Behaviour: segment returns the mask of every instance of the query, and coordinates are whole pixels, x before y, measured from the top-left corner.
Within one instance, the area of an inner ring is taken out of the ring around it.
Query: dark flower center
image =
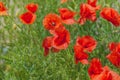
[[[53,25],[51,26],[56,26],[55,22],[50,23]]]

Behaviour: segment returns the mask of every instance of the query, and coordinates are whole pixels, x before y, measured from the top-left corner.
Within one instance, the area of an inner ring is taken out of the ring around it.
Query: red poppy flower
[[[57,28],[61,27],[62,23],[60,17],[58,15],[51,13],[47,15],[46,15],[44,19],[43,20],[43,24],[45,28],[45,29],[50,30],[55,30]]]
[[[29,3],[31,4],[26,5],[27,10],[33,13],[35,13],[36,12],[38,8],[38,4],[33,3]]]
[[[96,22],[96,9],[90,5],[88,4],[81,4],[80,7],[80,18],[78,22],[82,25],[87,21],[85,20],[90,20],[94,22],[95,20]]]
[[[76,13],[66,8],[60,8],[59,10],[60,16],[62,20],[63,23],[70,25],[75,23],[74,16],[75,14]]]
[[[53,40],[53,44],[52,44],[54,48],[62,50],[60,49],[66,49],[68,46],[70,42],[70,33],[65,29],[66,30],[56,32],[56,34],[54,36]]]
[[[77,43],[77,45],[79,45],[83,47],[84,51],[91,52],[96,48],[97,43],[95,39],[93,37],[89,36],[85,36],[81,37],[78,37],[76,41]]]
[[[0,2],[0,16],[3,15],[7,15],[7,9],[4,5],[3,2]]]
[[[93,58],[90,63],[90,68],[89,66],[88,72],[91,78],[92,78],[96,75],[99,75],[102,71],[102,65],[99,59],[95,58]]]
[[[78,45],[75,45],[74,48],[74,54],[75,62],[77,65],[79,61],[80,62],[83,64],[88,64],[88,59],[87,61],[88,57],[88,56],[89,55],[84,52],[82,47]]]
[[[97,6],[97,0],[87,0],[87,3],[93,7],[97,10],[100,9],[100,6]]]
[[[61,4],[67,2],[67,0],[61,0]]]
[[[109,54],[107,56],[108,60],[114,65],[115,65],[115,66],[120,68],[120,44],[119,42],[113,50],[112,48],[113,51]]]
[[[100,13],[101,17],[107,20],[108,21],[112,22],[111,23],[117,27],[120,25],[120,16],[118,12],[112,8],[103,8],[101,12]]]
[[[20,20],[25,24],[33,24],[34,20],[35,22],[36,16],[36,15],[30,12],[26,12],[20,15]]]

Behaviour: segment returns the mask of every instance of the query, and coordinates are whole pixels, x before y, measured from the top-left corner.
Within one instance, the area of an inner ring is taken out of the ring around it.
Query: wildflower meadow
[[[120,22],[120,0],[0,0],[0,80],[120,80]]]

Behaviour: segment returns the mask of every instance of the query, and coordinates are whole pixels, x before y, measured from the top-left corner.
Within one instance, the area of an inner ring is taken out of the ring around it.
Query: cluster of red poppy
[[[49,13],[48,16],[47,14],[43,20],[43,24],[44,28],[50,32],[53,36],[49,36],[44,39],[43,41],[43,45],[42,45],[44,49],[44,56],[46,56],[49,54],[49,50],[51,50],[53,52],[57,52],[63,49],[66,49],[68,46],[70,42],[70,33],[66,29],[63,24],[70,25],[78,23],[78,24],[83,25],[85,24],[86,20],[89,20],[93,22],[97,20],[96,13],[97,10],[100,10],[100,6],[97,5],[97,0],[87,0],[87,2],[80,5],[80,18],[77,20],[74,19],[74,16],[78,13],[73,11],[72,11],[66,8],[60,8],[59,11],[59,15],[58,15],[54,13]],[[89,57],[88,53],[90,53],[96,48],[97,44],[97,41],[91,36],[88,35],[84,36],[81,37],[79,35],[76,40],[76,44],[74,46],[74,54],[75,62],[77,65],[79,61],[80,62],[83,64],[89,64],[88,57]],[[88,72],[90,76],[91,80],[120,80],[120,76],[116,73],[111,70],[110,70],[108,66],[102,67],[102,66],[99,59],[95,58],[91,60],[89,70],[88,68]],[[117,27],[120,25],[120,16],[117,11],[112,8],[110,8],[106,7],[108,8],[103,8],[100,13],[100,16],[110,22]],[[120,68],[120,43],[110,43],[109,46],[109,48],[111,52],[107,57],[109,61],[115,65],[115,66]],[[60,0],[63,1],[64,3],[64,0]]]
[[[31,4],[26,5],[27,12],[24,13],[20,15],[20,20],[25,24],[33,24],[35,22],[36,16],[35,12],[36,12],[38,8],[38,4],[33,3],[29,3]],[[1,16],[5,15],[9,15],[7,13],[7,9],[4,5],[3,2],[0,2],[0,14]]]
[[[45,29],[47,29],[53,36],[46,37],[43,41],[43,45],[42,45],[45,51],[44,50],[44,55],[47,56],[49,52],[50,48],[52,52],[57,52],[63,49],[66,49],[68,46],[70,42],[70,34],[68,30],[66,30],[62,23],[62,22],[61,18],[57,15],[53,13],[51,13],[46,16],[45,17],[43,21],[43,26],[44,24]]]
[[[97,10],[100,10],[100,6],[97,5],[97,0],[87,0],[87,2],[80,5],[80,13],[79,11],[80,18],[77,20],[74,19],[74,16],[78,13],[65,8],[60,8],[59,11],[59,15],[58,15],[54,13],[50,13],[45,16],[43,20],[43,25],[45,29],[49,31],[49,33],[53,36],[50,36],[46,37],[43,41],[42,46],[44,49],[44,56],[47,56],[49,53],[49,51],[54,52],[58,52],[67,48],[70,43],[70,35],[69,31],[65,28],[64,24],[69,25],[75,24],[77,23],[81,25],[84,25],[87,19],[93,22],[97,20],[96,13]],[[90,53],[95,49],[97,45],[97,41],[91,36],[86,35],[81,37],[79,35],[76,40],[76,44],[74,46],[74,54],[75,62],[77,65],[79,61],[80,62],[83,64],[89,64],[88,57],[89,57],[88,53]],[[99,59],[95,58],[90,61],[90,66],[88,70],[91,80],[120,80],[120,76],[116,73],[112,71],[107,67],[109,66],[102,67],[102,65]],[[117,27],[120,26],[120,15],[117,11],[112,8],[106,7],[107,8],[103,8],[100,12],[100,16],[110,22]],[[35,21],[36,17],[35,12],[37,11],[38,7],[38,5],[34,3],[29,3],[31,4],[26,5],[27,12],[24,13],[20,15],[20,20],[25,24],[31,24]],[[115,43],[113,42],[109,44],[109,48],[111,52],[111,53],[107,55],[107,59],[114,65],[119,68],[120,68],[120,43]],[[0,15],[7,15],[7,9],[1,1],[0,4]],[[69,0],[61,0],[61,3],[67,2]]]
[[[24,13],[20,15],[20,20],[25,24],[33,24],[34,21],[35,23],[36,15],[34,13],[37,11],[38,7],[38,5],[34,3],[29,3],[31,4],[26,5],[27,12]]]

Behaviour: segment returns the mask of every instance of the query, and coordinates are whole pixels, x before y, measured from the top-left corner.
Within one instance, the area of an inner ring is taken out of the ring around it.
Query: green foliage
[[[108,47],[108,43],[111,42],[119,42],[120,40],[120,36],[119,31],[120,33],[120,28],[117,28],[105,20],[102,19],[99,15],[99,11],[97,12],[98,18],[96,22],[94,23],[87,21],[85,25],[81,26],[77,24],[70,26],[66,26],[66,28],[70,31],[71,35],[71,43],[68,49],[65,50],[58,53],[50,53],[47,58],[43,56],[43,49],[41,45],[43,40],[46,36],[51,35],[44,28],[42,24],[42,21],[45,15],[49,13],[57,13],[58,15],[58,9],[61,7],[66,7],[77,12],[79,12],[79,5],[84,2],[86,1],[82,0],[71,0],[67,3],[63,4],[60,4],[60,0],[3,0],[8,9],[10,16],[6,16],[2,17],[0,15],[0,80],[89,80],[89,78],[87,70],[88,66],[83,65],[79,63],[78,65],[74,65],[74,57],[73,46],[75,43],[76,38],[79,34],[81,36],[86,35],[90,35],[94,37],[97,41],[98,43],[97,48],[92,52],[94,53],[89,54],[89,60],[94,57],[99,57],[104,65],[109,65],[111,69],[117,72],[120,71],[110,63],[106,58],[106,56],[109,52]],[[36,14],[37,14],[37,19],[35,23],[29,26],[22,24],[19,19],[19,15],[27,10],[25,10],[25,5],[32,2],[34,2],[39,4],[39,9]],[[116,1],[117,2],[112,2],[115,0],[98,0],[98,4],[101,4],[101,7],[109,6],[119,9],[120,4]],[[80,16],[75,17],[78,19],[79,17]]]

